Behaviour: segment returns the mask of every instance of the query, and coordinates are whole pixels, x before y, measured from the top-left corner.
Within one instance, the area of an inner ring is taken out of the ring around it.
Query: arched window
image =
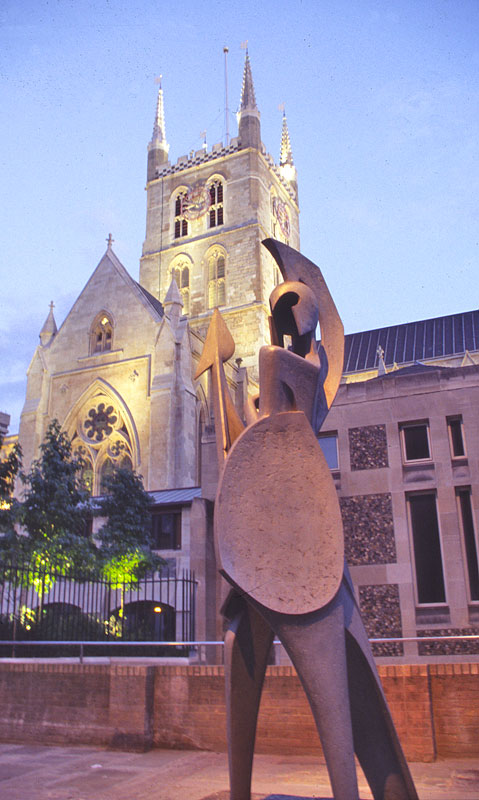
[[[79,477],[81,485],[93,496],[105,493],[105,478],[118,468],[133,470],[138,462],[135,447],[136,438],[132,421],[128,421],[127,412],[116,397],[105,393],[99,386],[96,391],[86,396],[72,413],[72,419],[67,429],[72,440],[73,455],[81,457],[83,464]]]
[[[210,200],[209,221],[209,226],[210,228],[222,225],[224,221],[223,192],[223,183],[219,180],[214,180],[209,187]]]
[[[110,477],[113,473],[115,468],[113,461],[109,458],[106,458],[103,462],[100,469],[99,474],[100,494],[104,494],[107,492],[106,483],[106,479]]]
[[[210,253],[207,259],[208,271],[208,307],[213,308],[219,306],[224,305],[226,301],[225,278],[225,265],[226,261],[224,251],[220,248],[214,248]]]
[[[185,219],[184,211],[186,204],[187,193],[183,191],[176,196],[175,203],[174,236],[176,239],[188,235],[188,223],[186,217]]]
[[[101,312],[96,318],[92,326],[90,337],[90,350],[91,354],[112,350],[113,332],[113,325],[110,316],[105,312]]]
[[[171,277],[175,279],[177,285],[180,291],[183,303],[183,314],[189,314],[190,310],[190,261],[184,258],[175,261],[171,273]]]

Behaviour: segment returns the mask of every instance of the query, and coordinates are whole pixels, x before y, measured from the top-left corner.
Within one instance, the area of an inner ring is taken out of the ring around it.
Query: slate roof
[[[345,344],[344,373],[348,373],[376,368],[378,364],[377,347],[381,346],[384,351],[385,364],[390,367],[395,363],[399,366],[425,360],[464,354],[466,350],[473,352],[479,350],[479,310],[466,312],[346,335]]]
[[[155,505],[159,505],[182,504],[191,503],[195,497],[201,497],[201,487],[191,487],[187,488],[172,489],[149,492]]]
[[[154,309],[159,315],[161,318],[164,314],[163,304],[156,298],[147,291],[142,285],[135,281],[136,284],[146,298]]]

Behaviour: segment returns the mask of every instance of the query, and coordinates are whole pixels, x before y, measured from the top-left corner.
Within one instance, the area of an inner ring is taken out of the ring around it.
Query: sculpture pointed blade
[[[205,342],[199,363],[195,375],[195,380],[216,362],[217,356],[221,362],[225,362],[233,356],[235,348],[234,340],[217,308],[215,308],[209,325]]]

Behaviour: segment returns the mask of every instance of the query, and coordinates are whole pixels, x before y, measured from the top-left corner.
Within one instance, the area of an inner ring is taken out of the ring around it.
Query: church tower
[[[242,358],[244,367],[256,368],[258,347],[269,340],[269,295],[280,278],[275,262],[260,242],[271,235],[299,249],[299,214],[296,177],[285,116],[283,122],[280,163],[276,164],[261,142],[260,112],[257,106],[249,55],[246,50],[241,96],[238,114],[238,136],[228,144],[216,143],[210,151],[202,149],[179,157],[174,164],[168,160],[163,103],[163,89],[159,88],[153,135],[148,150],[146,235],[140,265],[140,284],[156,298],[163,299],[174,277],[178,286],[183,304],[182,314],[187,316],[191,328],[205,335],[213,308],[219,307],[236,342],[236,357]]]

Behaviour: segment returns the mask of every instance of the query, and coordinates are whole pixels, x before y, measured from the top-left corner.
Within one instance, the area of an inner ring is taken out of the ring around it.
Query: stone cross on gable
[[[111,249],[112,245],[115,240],[112,238],[112,234],[110,232],[106,240],[108,245],[108,249]]]

